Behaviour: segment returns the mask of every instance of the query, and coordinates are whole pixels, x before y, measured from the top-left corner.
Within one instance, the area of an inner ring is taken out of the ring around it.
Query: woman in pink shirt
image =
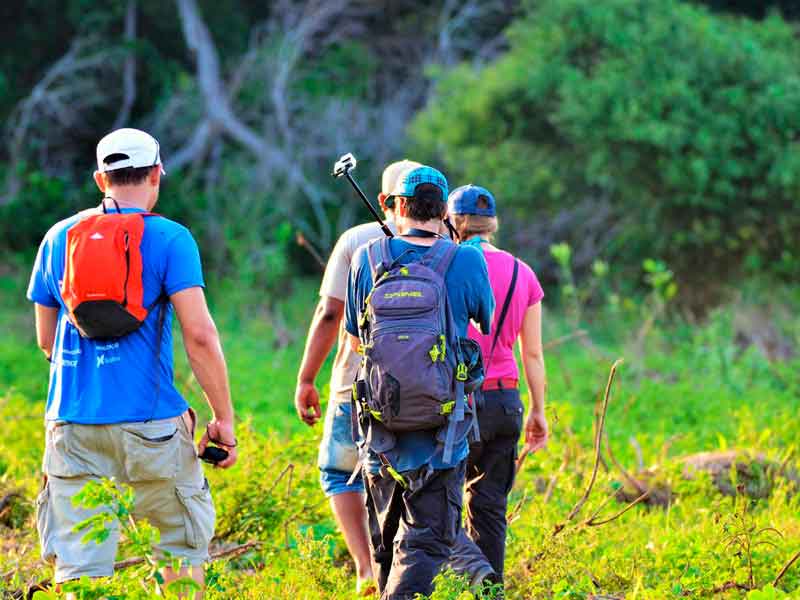
[[[481,345],[486,377],[478,404],[478,414],[481,440],[470,447],[467,467],[465,499],[467,535],[474,545],[462,537],[454,552],[454,563],[460,554],[469,561],[470,550],[464,546],[477,546],[495,570],[495,576],[487,578],[502,582],[506,532],[507,497],[514,480],[518,441],[523,428],[524,409],[519,392],[519,372],[514,353],[514,345],[519,338],[524,373],[529,390],[530,406],[524,423],[525,441],[522,453],[536,452],[547,444],[548,427],[544,412],[545,392],[545,370],[541,334],[541,303],[544,293],[532,269],[521,260],[493,245],[492,240],[498,226],[495,199],[487,189],[473,185],[458,187],[448,196],[449,214],[453,217],[456,231],[462,243],[472,244],[483,249],[496,304],[491,335],[483,335],[470,325],[469,336]]]

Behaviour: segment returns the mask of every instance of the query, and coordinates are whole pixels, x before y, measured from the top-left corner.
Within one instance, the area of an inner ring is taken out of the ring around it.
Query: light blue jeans
[[[347,483],[358,461],[358,451],[351,434],[351,404],[347,402],[337,402],[332,397],[327,407],[323,437],[319,448],[318,463],[320,471],[320,480],[323,491],[327,497],[349,492],[357,492],[364,493],[364,485],[360,472],[351,485]]]

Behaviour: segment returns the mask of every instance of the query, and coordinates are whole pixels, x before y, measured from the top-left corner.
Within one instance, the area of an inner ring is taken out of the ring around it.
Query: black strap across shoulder
[[[150,307],[150,311],[155,305],[159,305],[159,313],[157,323],[157,328],[155,358],[155,391],[151,409],[151,413],[148,421],[153,420],[158,407],[160,392],[160,369],[161,349],[163,338],[163,332],[170,301],[166,293],[162,292]]]
[[[488,376],[489,369],[495,348],[497,344],[501,330],[507,316],[513,294],[515,289],[519,266],[518,260],[515,257],[514,262],[514,267],[509,287],[499,316],[486,366],[485,372]]]
[[[442,238],[442,236],[438,233],[430,231],[417,228],[411,228],[399,237],[409,237],[432,238]]]

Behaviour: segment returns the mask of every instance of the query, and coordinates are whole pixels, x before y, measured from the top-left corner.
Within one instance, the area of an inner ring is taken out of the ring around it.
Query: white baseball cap
[[[132,128],[122,128],[109,133],[99,141],[96,150],[98,169],[101,173],[130,167],[134,168],[149,167],[160,165],[162,174],[166,174],[161,160],[159,142],[153,137],[144,131]],[[108,163],[107,159],[116,155],[120,155],[118,160]]]
[[[382,182],[381,191],[383,194],[390,195],[395,187],[399,176],[409,169],[415,168],[423,166],[422,164],[417,162],[406,159],[392,163],[385,168],[382,175]]]

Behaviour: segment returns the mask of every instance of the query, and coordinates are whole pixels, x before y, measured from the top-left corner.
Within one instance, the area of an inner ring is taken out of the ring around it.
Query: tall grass
[[[681,457],[699,452],[737,449],[749,456],[762,455],[756,465],[782,465],[785,473],[798,468],[800,361],[770,362],[755,344],[745,348],[737,338],[739,313],[754,305],[742,301],[714,312],[702,324],[661,313],[642,335],[649,305],[645,299],[623,299],[617,304],[585,309],[579,321],[568,310],[545,311],[545,342],[585,328],[588,336],[571,339],[547,351],[548,409],[553,438],[547,450],[527,459],[511,497],[511,524],[508,555],[508,598],[588,598],[592,594],[631,598],[726,597],[777,598],[800,591],[800,567],[789,568],[774,590],[769,585],[792,554],[800,549],[800,494],[785,477],[775,477],[760,499],[747,496],[753,473],[734,468],[724,475],[735,495],[723,496],[710,476],[700,472],[687,479]],[[218,508],[218,548],[255,540],[261,544],[238,558],[216,561],[208,568],[209,598],[348,598],[354,585],[347,556],[317,482],[316,449],[322,430],[301,425],[292,408],[294,381],[307,325],[317,296],[314,282],[300,282],[269,309],[259,308],[252,295],[230,288],[211,290],[212,308],[223,336],[240,423],[241,462],[229,472],[208,471]],[[11,274],[0,278],[5,335],[0,338],[0,405],[0,499],[15,490],[20,496],[0,518],[0,590],[19,589],[50,574],[49,567],[38,562],[31,507],[38,488],[43,439],[41,422],[48,366],[35,347],[30,308],[22,301],[23,277]],[[556,535],[555,531],[585,491],[595,457],[593,448],[598,407],[611,361],[625,358],[611,393],[606,428],[613,456],[627,472],[673,494],[668,509],[643,502],[608,523],[596,525],[620,511],[626,502],[610,497],[630,486],[605,449],[594,488],[581,512]],[[131,570],[85,596],[89,598],[124,590],[125,597],[147,597]],[[188,369],[178,341],[176,379],[194,406],[202,406],[201,394]],[[471,598],[463,582],[444,575],[434,598]],[[798,344],[798,312],[789,309],[777,328],[792,345]],[[769,526],[778,530],[783,537],[758,532]],[[318,381],[325,388],[328,366]]]

